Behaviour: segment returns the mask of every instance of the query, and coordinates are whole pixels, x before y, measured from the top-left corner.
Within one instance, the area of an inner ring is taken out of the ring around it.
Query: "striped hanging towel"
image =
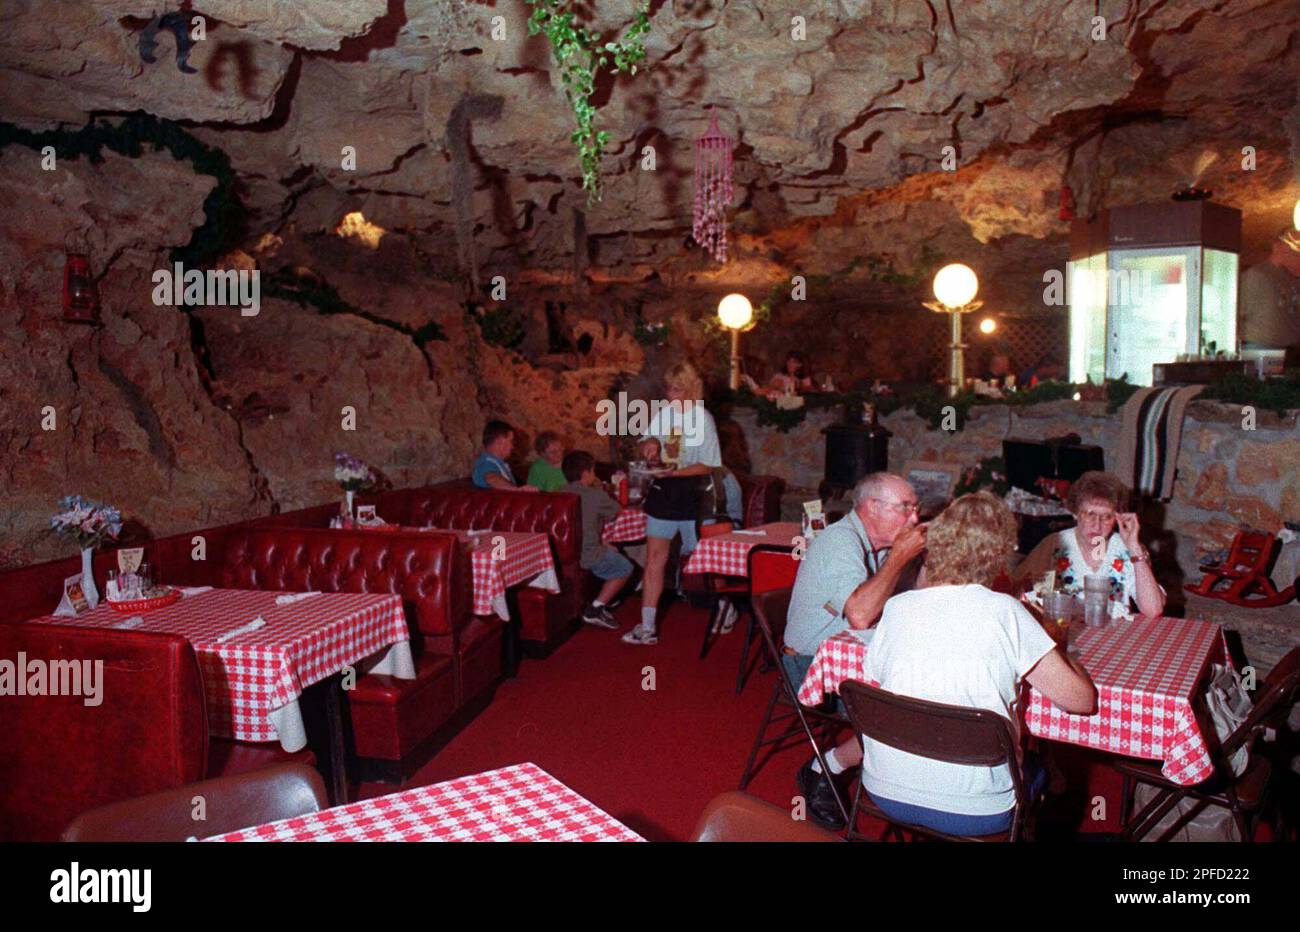
[[[1117,474],[1132,486],[1136,492],[1166,501],[1172,497],[1183,421],[1187,405],[1205,386],[1199,385],[1138,389],[1122,408],[1122,429],[1117,460]]]

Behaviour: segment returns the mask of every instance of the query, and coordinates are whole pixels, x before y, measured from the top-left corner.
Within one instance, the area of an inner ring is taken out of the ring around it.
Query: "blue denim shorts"
[[[590,566],[586,568],[600,579],[605,580],[622,579],[630,576],[633,571],[633,566],[627,558],[613,549],[606,547],[599,558]]]
[[[662,519],[647,515],[647,536],[671,541],[680,532],[682,539],[681,552],[683,556],[692,552],[698,543],[695,520],[674,520]]]

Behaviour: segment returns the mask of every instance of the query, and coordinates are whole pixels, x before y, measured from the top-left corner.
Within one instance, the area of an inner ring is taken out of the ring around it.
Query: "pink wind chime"
[[[726,212],[731,203],[733,191],[732,162],[733,140],[721,132],[714,112],[708,131],[695,142],[694,202],[693,237],[718,262],[725,263],[727,258],[727,237]]]

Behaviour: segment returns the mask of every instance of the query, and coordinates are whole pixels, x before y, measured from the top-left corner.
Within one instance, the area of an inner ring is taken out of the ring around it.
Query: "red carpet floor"
[[[515,679],[502,681],[490,706],[417,773],[408,786],[429,784],[520,762],[535,763],[649,840],[687,840],[710,798],[736,788],[775,680],[775,672],[753,674],[742,696],[733,694],[745,622],[718,641],[703,662],[698,657],[706,612],[676,602],[661,615],[660,643],[649,648],[624,645],[618,632],[584,627],[545,660],[524,660]],[[1040,835],[1117,831],[1119,781],[1085,754],[1064,755],[1068,789],[1046,810]],[[748,788],[752,794],[788,808],[797,791],[793,775],[811,753],[806,743],[772,757]],[[637,620],[640,605],[630,602],[619,611],[624,631]],[[391,785],[365,784],[360,794],[369,797],[394,791]],[[1105,797],[1105,820],[1092,820],[1092,801],[1098,795]]]

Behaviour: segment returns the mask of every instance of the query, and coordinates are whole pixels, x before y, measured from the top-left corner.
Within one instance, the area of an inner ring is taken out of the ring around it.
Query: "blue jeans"
[[[870,798],[890,819],[898,823],[915,825],[952,835],[971,836],[991,835],[1009,831],[1012,821],[1013,809],[991,815],[975,815],[947,812],[880,797],[868,791]],[[1041,794],[1046,785],[1047,775],[1037,754],[1025,753],[1024,763],[1027,798],[1032,800]]]
[[[781,659],[782,663],[794,689],[797,695],[814,658],[812,655],[782,653]],[[845,710],[842,700],[835,697],[835,711],[839,714],[844,714]]]

